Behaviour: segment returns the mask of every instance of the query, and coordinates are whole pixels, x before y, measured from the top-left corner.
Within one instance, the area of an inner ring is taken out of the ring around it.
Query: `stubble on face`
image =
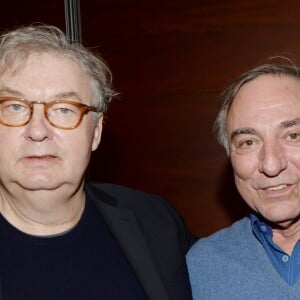
[[[80,185],[90,158],[91,151],[96,149],[100,141],[101,133],[101,121],[96,125],[90,113],[84,116],[82,122],[79,127],[73,130],[64,130],[52,127],[44,117],[42,106],[35,105],[33,118],[27,126],[15,128],[0,125],[0,137],[6,142],[0,151],[0,158],[1,168],[0,181],[4,184],[13,184],[29,190],[40,189],[48,190],[57,188],[64,184],[73,186]],[[47,52],[47,54],[35,55],[30,56],[24,65],[16,72],[12,74],[8,72],[1,75],[0,86],[0,93],[4,86],[14,91],[4,95],[14,96],[35,101],[50,101],[57,100],[58,95],[77,95],[70,99],[64,99],[92,105],[92,91],[90,79],[77,63],[68,59]]]
[[[244,85],[236,95],[229,113],[227,122],[228,136],[234,136],[233,132],[239,132],[243,134],[239,138],[246,146],[244,155],[231,151],[230,155],[234,171],[236,185],[241,195],[250,207],[262,215],[271,222],[279,223],[293,220],[298,218],[300,214],[300,199],[299,195],[300,185],[300,138],[298,139],[300,132],[299,120],[300,116],[300,81],[291,77],[285,76],[262,75]]]

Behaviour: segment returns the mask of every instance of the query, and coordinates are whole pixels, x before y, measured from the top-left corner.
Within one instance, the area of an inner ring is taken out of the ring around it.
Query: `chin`
[[[33,180],[28,180],[20,181],[19,184],[23,189],[34,191],[41,190],[53,190],[57,188],[61,185],[58,180],[40,179],[31,179]]]
[[[266,220],[267,219],[268,221],[278,225],[279,226],[283,226],[291,224],[299,220],[300,216],[300,212],[298,212],[298,209],[287,209],[281,208],[283,209],[279,209],[273,210],[275,211],[269,210],[266,214],[262,213],[262,214]]]

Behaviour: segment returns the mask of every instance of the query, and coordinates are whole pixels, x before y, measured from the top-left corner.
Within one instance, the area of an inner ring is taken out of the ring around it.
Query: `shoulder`
[[[136,209],[142,209],[147,206],[147,211],[154,209],[160,208],[165,209],[170,209],[171,205],[164,199],[159,195],[147,193],[139,190],[115,184],[106,183],[98,182],[90,182],[86,184],[86,189],[93,192],[99,200],[103,200],[112,203],[116,204],[119,208]],[[109,198],[110,202],[106,200]],[[106,197],[104,200],[104,195]]]
[[[171,237],[177,236],[180,240],[186,251],[188,250],[195,239],[187,228],[181,216],[173,206],[167,201],[158,195],[154,194],[146,193],[142,191],[114,184],[104,183],[87,183],[86,190],[93,200],[97,202],[105,203],[117,210],[124,210],[129,211],[134,214],[134,215],[142,229],[146,232],[156,233],[163,231]]]
[[[94,200],[104,202],[114,206],[119,209],[131,210],[139,220],[140,218],[142,223],[155,222],[158,224],[167,223],[174,223],[185,228],[182,218],[175,208],[166,200],[158,195],[154,194],[146,193],[142,191],[118,185],[106,183],[97,183],[93,182],[86,185],[86,189],[90,195],[93,194]]]
[[[234,223],[229,227],[222,229],[211,235],[205,238],[202,238],[197,241],[190,250],[187,256],[188,261],[191,261],[191,264],[205,255],[207,260],[208,256],[212,256],[215,258],[219,253],[221,256],[225,255],[229,255],[240,252],[242,245],[250,242],[254,237],[252,233],[251,224],[249,217],[246,217]]]
[[[106,193],[114,197],[119,198],[117,199],[122,198],[126,196],[128,197],[132,197],[137,198],[135,197],[141,198],[158,197],[157,195],[144,192],[140,190],[127,187],[121,185],[108,183],[100,182],[87,182],[86,185],[87,187],[91,187],[95,189]]]
[[[278,276],[272,266],[263,247],[253,234],[251,224],[250,218],[246,217],[238,221],[231,226],[217,232],[206,238],[200,239],[190,250],[187,255],[187,259],[188,271],[194,299],[266,299],[282,299],[283,292],[276,287]],[[267,277],[270,282],[276,283],[271,285],[265,282]]]

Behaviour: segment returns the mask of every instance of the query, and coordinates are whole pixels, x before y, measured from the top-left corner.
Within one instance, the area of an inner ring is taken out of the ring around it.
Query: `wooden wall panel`
[[[199,236],[207,235],[244,215],[247,209],[235,191],[230,166],[225,154],[212,135],[212,127],[219,105],[218,95],[236,76],[272,56],[281,55],[289,56],[299,63],[300,40],[300,2],[295,0],[246,0],[242,1],[226,0],[102,0],[81,0],[83,43],[99,50],[110,65],[114,75],[115,88],[120,92],[120,97],[113,102],[108,112],[101,146],[93,155],[93,162],[88,175],[93,179],[119,183],[162,195],[168,199],[181,213],[192,231]],[[7,2],[7,10],[0,22],[1,28],[39,21],[54,24],[64,29],[64,9],[62,0],[27,1],[23,3],[16,1]]]

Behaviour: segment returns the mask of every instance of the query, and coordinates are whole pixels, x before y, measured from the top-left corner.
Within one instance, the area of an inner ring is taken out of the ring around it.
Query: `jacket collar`
[[[150,300],[169,300],[166,289],[151,255],[145,239],[133,211],[127,209],[119,208],[117,199],[107,194],[94,186],[89,185],[85,187],[88,197],[95,202],[96,206],[101,213],[105,221],[124,252],[128,260],[131,264],[145,291],[149,299]]]

